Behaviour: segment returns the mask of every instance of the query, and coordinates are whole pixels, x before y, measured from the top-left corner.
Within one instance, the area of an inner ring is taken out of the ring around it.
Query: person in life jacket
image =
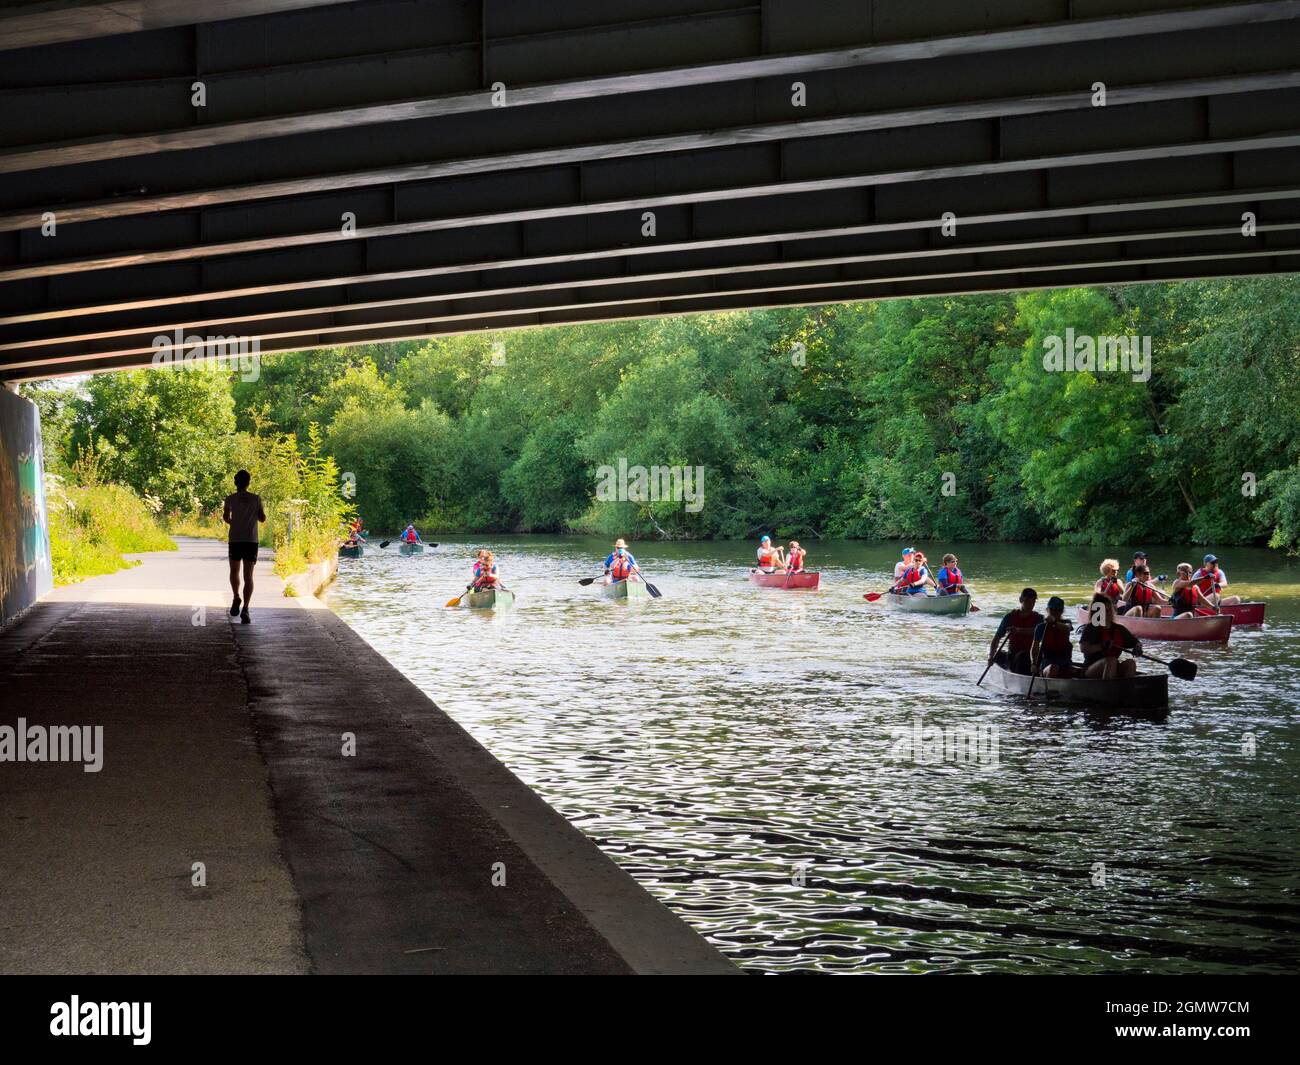
[[[900,595],[926,594],[927,586],[936,584],[928,569],[926,558],[922,552],[916,550],[913,554],[911,564],[905,568],[902,574],[896,581],[891,591]]]
[[[1044,619],[1036,609],[1037,593],[1035,589],[1026,587],[1020,592],[1019,607],[1004,616],[990,644],[988,660],[991,665],[996,660],[1013,672],[1027,674],[1031,671],[1031,654],[1036,628]],[[1006,650],[1000,652],[1004,636],[1007,642]]]
[[[790,541],[786,556],[787,570],[790,572],[801,572],[804,567],[804,560],[806,556],[806,550],[802,548],[797,541]]]
[[[894,580],[896,583],[900,580],[907,569],[911,567],[915,554],[915,549],[912,547],[906,547],[902,552],[901,561],[896,564],[894,572]]]
[[[1193,580],[1193,566],[1188,563],[1181,563],[1177,565],[1176,574],[1171,590],[1170,602],[1173,615],[1177,619],[1199,616],[1211,616],[1220,612],[1218,608],[1206,598],[1199,584]]]
[[[1137,655],[1141,655],[1141,643],[1131,631],[1117,623],[1114,603],[1106,595],[1095,594],[1089,608],[1089,621],[1081,630],[1080,647],[1084,655],[1084,676],[1097,679],[1116,679],[1134,676],[1137,672],[1136,661],[1132,659],[1119,660],[1125,650]]]
[[[359,517],[352,521],[348,528],[348,536],[346,542],[347,546],[354,546],[365,542],[365,538],[363,534],[363,523]]]
[[[958,565],[958,559],[953,553],[947,553],[943,559],[943,565],[936,575],[936,582],[939,595],[969,594],[964,584],[964,577]]]
[[[1150,584],[1151,573],[1146,565],[1138,565],[1134,571],[1134,577],[1126,586],[1123,595],[1123,601],[1129,608],[1124,612],[1130,615],[1152,617],[1160,617],[1162,612],[1161,604],[1169,601],[1169,597]]]
[[[1102,561],[1099,568],[1101,576],[1094,586],[1094,595],[1100,594],[1106,597],[1113,603],[1118,604],[1124,590],[1124,584],[1118,578],[1118,560],[1109,558]],[[1127,607],[1126,603],[1118,612],[1122,613]]]
[[[478,592],[501,586],[494,555],[490,550],[483,550],[475,564],[474,579],[469,589]]]
[[[632,578],[640,573],[636,560],[630,553],[624,540],[620,538],[615,542],[614,549],[605,561],[605,583],[611,583]]]
[[[1226,575],[1219,566],[1217,556],[1208,553],[1204,558],[1202,567],[1193,574],[1192,579],[1198,586],[1203,596],[1217,607],[1241,604],[1240,596],[1224,596],[1221,591],[1228,585]]]
[[[417,543],[422,542],[420,536],[412,524],[408,524],[401,536],[402,540],[407,543]]]
[[[477,579],[485,567],[491,572],[495,574],[497,569],[492,552],[486,549],[480,549],[477,554],[476,559],[473,565],[473,576]]]
[[[1073,645],[1071,641],[1072,625],[1064,619],[1065,604],[1062,598],[1055,596],[1048,599],[1046,617],[1035,627],[1031,652],[1032,669],[1040,675],[1048,677],[1076,677],[1082,674],[1082,669],[1074,664],[1072,659]]]
[[[763,535],[756,553],[757,559],[757,568],[769,573],[784,569],[785,565],[781,548],[773,546],[770,535]]]

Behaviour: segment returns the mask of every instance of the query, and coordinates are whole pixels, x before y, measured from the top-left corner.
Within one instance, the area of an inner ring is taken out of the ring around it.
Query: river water
[[[887,586],[898,544],[812,542],[808,563],[823,574],[820,592],[762,591],[745,580],[753,546],[741,543],[633,544],[639,563],[664,597],[632,605],[604,600],[576,580],[599,572],[605,541],[550,537],[495,537],[490,542],[518,603],[502,614],[444,609],[466,584],[475,541],[448,542],[420,557],[400,557],[394,547],[342,563],[327,603],[448,713],[660,899],[745,969],[761,972],[1281,972],[1300,967],[1300,562],[1266,550],[1232,550],[1223,563],[1237,593],[1268,600],[1268,625],[1234,632],[1228,646],[1148,645],[1161,658],[1181,654],[1201,664],[1197,681],[1170,680],[1171,713],[1161,721],[1037,704],[976,686],[996,622],[1026,583],[1078,603],[1089,592],[1101,551],[1071,547],[922,544],[933,560],[955,548],[983,612],[960,619],[895,615],[861,595]],[[1204,548],[1153,549],[1156,573],[1199,558]],[[970,742],[940,750],[935,735]]]

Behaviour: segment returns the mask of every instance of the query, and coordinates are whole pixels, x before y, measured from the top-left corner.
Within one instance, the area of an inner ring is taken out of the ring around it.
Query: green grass
[[[119,485],[103,484],[86,487],[63,487],[51,493],[49,500],[49,530],[55,584],[69,584],[94,576],[112,573],[134,564],[124,558],[124,554],[177,549],[175,544],[157,522],[143,501],[129,489]]]
[[[175,513],[168,515],[165,523],[168,532],[173,535],[224,540],[228,537],[228,529],[217,511],[206,514],[201,513],[185,515]]]

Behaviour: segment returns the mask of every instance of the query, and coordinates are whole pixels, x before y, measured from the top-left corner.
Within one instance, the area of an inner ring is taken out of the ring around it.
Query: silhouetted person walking
[[[222,520],[229,525],[229,542],[228,546],[229,574],[233,597],[230,614],[239,616],[243,624],[251,623],[248,608],[253,590],[253,573],[257,558],[259,533],[258,523],[267,521],[260,497],[247,491],[251,478],[249,472],[241,469],[235,474],[234,481],[237,491],[225,498]],[[243,601],[241,610],[239,575],[241,563],[243,571]]]

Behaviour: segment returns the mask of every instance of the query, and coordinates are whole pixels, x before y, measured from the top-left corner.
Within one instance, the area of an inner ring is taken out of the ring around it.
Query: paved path
[[[223,544],[182,539],[180,552],[147,554],[139,567],[56,591],[0,636],[0,668],[6,694],[0,724],[103,724],[104,767],[86,774],[79,765],[0,764],[0,972],[734,972],[731,966],[509,772],[319,602],[285,598],[268,565],[260,565],[250,627],[229,618]],[[194,862],[205,863],[206,887],[192,884]],[[344,755],[345,736],[355,737],[355,754]]]

